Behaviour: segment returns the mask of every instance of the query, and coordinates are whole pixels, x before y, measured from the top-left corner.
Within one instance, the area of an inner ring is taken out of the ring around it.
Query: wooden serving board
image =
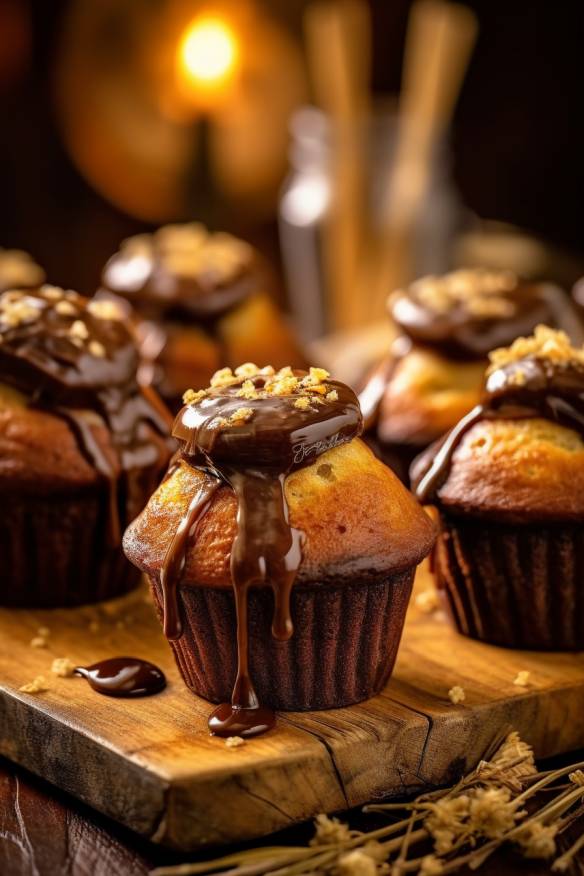
[[[100,607],[52,611],[0,610],[0,753],[22,765],[146,837],[186,850],[262,836],[323,811],[343,810],[377,797],[399,794],[451,781],[463,770],[471,769],[500,734],[516,728],[542,757],[584,746],[584,655],[516,652],[476,643],[454,633],[441,613],[428,616],[412,605],[393,679],[381,695],[361,705],[325,712],[280,714],[276,730],[236,748],[228,748],[223,740],[208,736],[206,721],[210,706],[184,688],[145,589]],[[83,665],[114,654],[147,657],[164,669],[169,681],[168,689],[151,699],[117,700],[95,694],[82,678],[58,678],[49,672],[53,658],[66,656]],[[51,689],[37,695],[21,693],[18,688],[42,673]],[[29,644],[41,625],[50,628],[48,648],[36,649]],[[467,699],[455,706],[447,695],[453,685],[463,686]],[[530,685],[526,689],[513,684],[519,670],[530,671]],[[428,587],[426,572],[420,572],[416,587]]]

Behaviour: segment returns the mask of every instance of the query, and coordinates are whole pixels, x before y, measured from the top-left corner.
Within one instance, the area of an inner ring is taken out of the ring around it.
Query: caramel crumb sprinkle
[[[53,659],[51,667],[51,672],[57,676],[65,678],[74,676],[75,664],[67,657]]]
[[[252,408],[247,407],[243,407],[238,409],[231,415],[229,419],[231,424],[235,425],[248,422],[252,417],[254,412]]]
[[[81,320],[75,320],[72,324],[69,330],[71,337],[80,339],[85,341],[89,336],[89,331],[86,324]]]
[[[300,396],[294,400],[294,407],[300,410],[308,410],[311,405],[311,399],[307,396]]]
[[[106,354],[106,349],[102,343],[96,340],[91,340],[88,345],[88,349],[91,355],[97,358],[105,358]]]
[[[530,672],[526,670],[521,670],[523,671],[519,671],[516,677],[513,682],[514,685],[520,687],[527,687],[529,684],[530,676]]]
[[[44,676],[40,675],[33,679],[33,681],[23,685],[18,690],[25,693],[33,694],[40,693],[45,691],[49,689],[49,687]]]
[[[116,321],[122,320],[124,316],[122,306],[114,301],[106,299],[91,300],[87,306],[87,310],[94,316],[101,320]]]
[[[258,366],[254,363],[248,362],[237,367],[234,372],[237,377],[243,377],[247,378],[252,377],[258,374],[260,370]]]
[[[331,390],[325,396],[326,400],[330,402],[334,402],[338,400],[338,394],[337,390]]]
[[[231,368],[227,367],[219,370],[212,376],[210,383],[210,387],[219,387],[228,385],[233,382],[235,378]]]
[[[584,348],[574,348],[566,332],[554,330],[544,325],[539,325],[532,336],[517,338],[510,347],[496,349],[489,354],[490,366],[486,374],[489,375],[499,368],[518,362],[527,357],[533,357],[541,359],[547,359],[552,362],[565,365],[574,364],[584,364]]]
[[[196,391],[192,389],[187,389],[183,395],[183,404],[188,405],[193,404],[202,399],[206,395],[206,391],[202,390]]]
[[[448,696],[453,704],[458,704],[464,702],[466,698],[466,694],[463,688],[458,685],[454,685],[448,692]]]
[[[63,298],[65,292],[61,288],[47,284],[46,284],[41,287],[41,295],[46,299],[50,301],[58,301]]]
[[[237,748],[245,745],[245,739],[239,736],[232,736],[225,739],[225,746],[228,748]]]
[[[69,301],[63,299],[57,301],[55,305],[54,309],[59,315],[70,316],[74,316],[78,314],[78,309]]]

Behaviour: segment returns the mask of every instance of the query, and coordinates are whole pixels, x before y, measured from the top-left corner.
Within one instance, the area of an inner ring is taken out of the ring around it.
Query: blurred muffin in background
[[[199,223],[164,226],[152,234],[143,234],[125,240],[116,254],[108,262],[102,274],[102,288],[97,295],[112,294],[122,297],[135,308],[139,321],[137,328],[143,361],[139,376],[141,384],[154,384],[173,410],[179,409],[185,385],[207,385],[213,373],[223,366],[234,367],[242,361],[272,361],[277,368],[290,363],[295,367],[305,366],[304,357],[283,317],[269,296],[269,273],[260,256],[252,246],[226,233],[212,233]]]
[[[166,468],[174,444],[169,434],[170,415],[152,390],[137,386],[138,352],[132,335],[118,311],[107,302],[90,301],[74,292],[45,284],[35,289],[6,291],[0,295],[0,542],[3,562],[0,574],[0,605],[46,607],[79,605],[117,596],[138,584],[139,574],[124,558],[120,539],[126,526],[141,511]]]
[[[31,289],[37,287],[44,282],[46,278],[45,271],[34,260],[29,254],[22,250],[14,249],[4,249],[0,247],[0,294],[10,289]]]
[[[392,295],[388,303],[389,311],[399,333],[388,356],[369,375],[359,396],[369,443],[406,483],[409,465],[417,454],[455,425],[462,416],[479,402],[488,353],[494,348],[508,345],[519,336],[530,334],[540,322],[564,331],[578,344],[584,342],[584,333],[581,318],[562,289],[551,284],[521,281],[513,272],[481,269],[463,269],[441,276],[424,277]]]
[[[438,585],[457,628],[466,635],[499,645],[546,650],[581,650],[584,646],[584,600],[582,594],[582,570],[584,566],[584,347],[573,348],[566,334],[539,325],[531,338],[519,338],[509,347],[492,351],[482,401],[439,442],[428,448],[412,466],[412,480],[418,500],[437,508],[442,523],[433,563]]]

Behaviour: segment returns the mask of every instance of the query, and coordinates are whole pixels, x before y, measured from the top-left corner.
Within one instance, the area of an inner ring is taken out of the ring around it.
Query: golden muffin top
[[[522,520],[581,519],[584,514],[584,349],[574,347],[565,333],[538,325],[533,336],[518,339],[509,347],[493,351],[486,374],[482,401],[458,423],[438,446],[434,445],[414,465],[413,473],[418,497],[423,501],[433,501],[471,513],[495,515]]]

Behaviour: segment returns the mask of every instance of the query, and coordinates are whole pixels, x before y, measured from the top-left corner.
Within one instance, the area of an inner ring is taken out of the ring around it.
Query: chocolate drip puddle
[[[270,585],[274,594],[273,637],[284,642],[294,634],[290,608],[290,595],[302,558],[303,533],[291,526],[284,488],[287,475],[294,469],[311,464],[317,456],[359,434],[363,423],[355,394],[343,384],[322,379],[285,369],[286,376],[256,373],[250,377],[233,378],[200,394],[178,414],[173,432],[181,444],[184,462],[206,471],[207,479],[189,505],[168,549],[160,575],[164,610],[164,630],[169,639],[181,636],[177,588],[184,565],[187,546],[220,484],[228,484],[237,496],[237,530],[231,551],[230,566],[236,611],[238,668],[230,703],[222,703],[209,717],[209,728],[214,735],[252,737],[274,726],[274,712],[259,703],[249,671],[248,594],[251,586]]]
[[[167,683],[164,673],[156,666],[148,661],[132,657],[114,657],[98,662],[87,667],[76,667],[73,673],[86,679],[92,688],[99,693],[116,698],[134,698],[154,695],[164,689]]]

